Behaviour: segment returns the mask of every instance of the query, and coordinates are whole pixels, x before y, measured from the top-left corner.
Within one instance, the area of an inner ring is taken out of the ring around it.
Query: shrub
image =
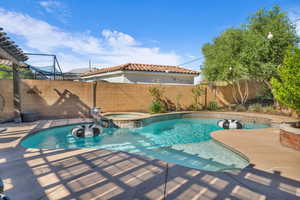
[[[219,106],[217,102],[216,101],[213,101],[209,102],[209,103],[207,107],[208,110],[212,110],[212,111],[220,109],[219,108]]]
[[[194,110],[199,110],[198,108],[200,105],[202,110],[202,105],[200,104],[199,99],[204,93],[204,90],[203,90],[201,85],[199,84],[194,86],[193,85],[192,92],[193,99],[193,103],[194,104],[190,105],[194,107]]]
[[[203,110],[203,105],[199,104],[190,104],[192,105],[188,106],[187,110],[192,111],[198,111]]]
[[[247,111],[247,108],[243,105],[239,104],[241,105],[237,105],[235,108],[235,111],[239,112],[243,112]]]
[[[271,114],[275,114],[278,112],[272,107],[274,106],[267,106],[262,108],[262,112]]]
[[[153,101],[150,106],[150,113],[160,113],[165,112],[166,108],[165,110],[165,105],[160,101]]]
[[[263,110],[261,105],[257,103],[256,104],[250,105],[248,108],[249,111],[254,112],[262,112],[262,110]]]
[[[300,49],[296,47],[290,47],[286,53],[284,59],[283,64],[277,68],[279,77],[273,77],[271,81],[272,87],[273,87],[272,91],[275,98],[277,100],[283,105],[295,110],[299,115],[300,111],[300,56]]]
[[[273,96],[271,89],[265,84],[261,84],[261,86],[260,90],[256,95],[256,99],[259,101],[263,102],[265,100],[272,100],[274,99]]]

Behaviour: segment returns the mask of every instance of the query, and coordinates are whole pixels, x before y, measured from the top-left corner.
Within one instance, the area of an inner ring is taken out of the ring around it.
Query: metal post
[[[22,122],[21,113],[21,103],[20,86],[20,80],[19,76],[18,67],[16,64],[13,64],[13,94],[14,112],[14,121],[17,122]]]
[[[54,81],[56,77],[56,67],[55,69],[56,61],[56,56],[54,56],[53,59],[53,63],[54,71],[53,69],[54,73]]]
[[[89,70],[91,73],[92,69],[91,64],[91,60],[89,58]]]
[[[208,93],[208,89],[206,85],[205,88],[205,108],[207,108],[207,101]]]
[[[97,85],[97,81],[93,81],[92,84],[93,87],[92,92],[93,103],[93,107],[96,107],[96,97]]]

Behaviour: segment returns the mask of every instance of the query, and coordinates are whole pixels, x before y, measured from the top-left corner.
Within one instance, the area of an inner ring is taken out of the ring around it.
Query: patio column
[[[17,122],[22,122],[21,113],[21,103],[20,86],[20,79],[18,70],[18,66],[15,64],[12,65],[13,69],[13,96],[14,114],[14,121]]]

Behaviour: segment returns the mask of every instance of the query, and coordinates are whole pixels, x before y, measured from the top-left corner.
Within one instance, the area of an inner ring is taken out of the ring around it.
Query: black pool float
[[[94,137],[99,135],[102,131],[102,127],[99,126],[94,124],[89,124],[91,125],[81,125],[76,127],[72,129],[72,134],[74,137],[78,137],[82,138],[87,137]]]
[[[234,120],[222,119],[224,120],[219,120],[217,123],[217,124],[220,128],[229,129],[241,129],[243,128],[243,124],[238,120]]]

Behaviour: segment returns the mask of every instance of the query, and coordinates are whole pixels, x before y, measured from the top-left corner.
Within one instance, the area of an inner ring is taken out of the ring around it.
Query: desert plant
[[[161,101],[153,101],[150,106],[150,113],[161,113],[166,111],[165,106]]]
[[[262,110],[262,105],[257,103],[255,104],[253,104],[248,107],[248,110],[252,112],[262,112],[263,108]]]
[[[202,89],[200,84],[196,85],[192,88],[193,104],[189,107],[193,108],[191,109],[195,111],[200,110],[202,110],[203,106],[202,106],[199,101],[200,95],[201,97],[204,93],[204,90]]]
[[[152,101],[150,107],[150,113],[158,113],[165,112],[167,108],[167,102],[163,99],[164,89],[162,87],[158,86],[152,86],[154,87],[150,87],[148,91],[152,97]]]
[[[239,112],[243,112],[247,111],[247,108],[243,105],[240,104],[235,107],[235,111]]]
[[[210,101],[207,107],[207,109],[212,111],[220,109],[219,108],[219,106],[217,102],[215,101]]]
[[[277,112],[274,108],[273,106],[264,106],[266,107],[262,107],[262,112],[265,113],[272,114],[276,114]]]
[[[198,111],[203,110],[203,106],[200,104],[192,104],[186,108],[188,109],[186,110],[193,111]]]

